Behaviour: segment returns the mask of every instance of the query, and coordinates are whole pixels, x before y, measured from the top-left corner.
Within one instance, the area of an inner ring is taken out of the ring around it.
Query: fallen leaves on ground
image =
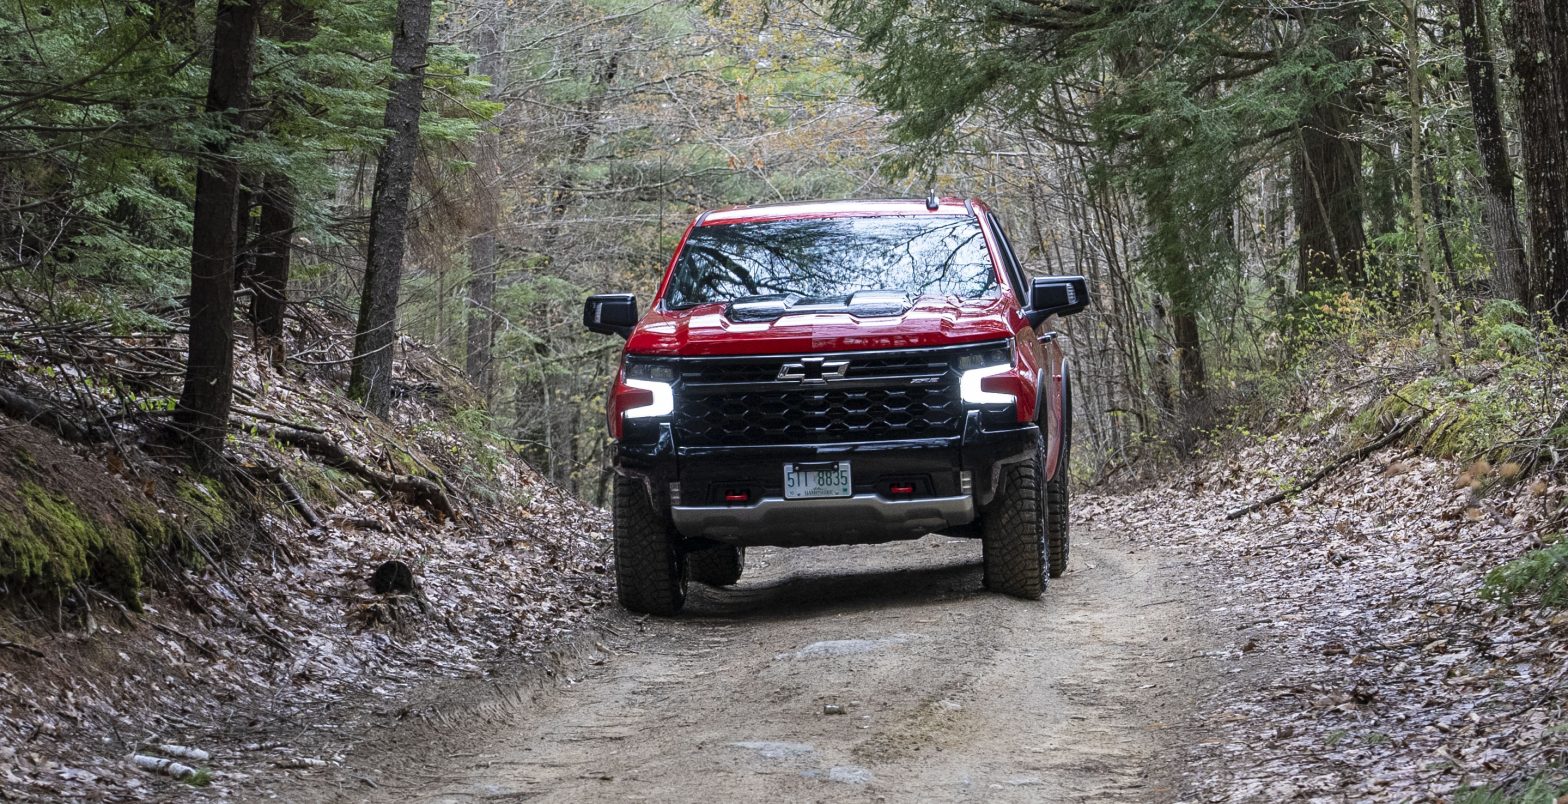
[[[1125,534],[1129,545],[1186,557],[1201,576],[1188,583],[1209,588],[1200,603],[1234,642],[1222,659],[1233,666],[1196,727],[1210,738],[1193,748],[1185,772],[1185,797],[1201,801],[1366,800],[1440,800],[1467,786],[1503,786],[1525,782],[1568,757],[1568,715],[1564,711],[1568,653],[1568,617],[1521,602],[1511,606],[1484,602],[1477,594],[1486,572],[1537,545],[1541,530],[1559,515],[1565,485],[1557,478],[1498,478],[1487,466],[1487,494],[1476,494],[1475,477],[1456,483],[1465,466],[1393,447],[1345,468],[1308,492],[1233,522],[1224,514],[1278,490],[1280,477],[1301,477],[1329,457],[1321,439],[1278,435],[1229,455],[1189,465],[1179,478],[1125,492],[1083,494],[1074,511],[1088,524]]]

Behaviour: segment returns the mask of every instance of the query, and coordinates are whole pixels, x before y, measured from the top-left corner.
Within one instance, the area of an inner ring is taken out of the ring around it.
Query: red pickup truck
[[[1087,285],[1082,276],[1028,278],[994,213],[981,201],[931,196],[925,199],[819,202],[727,208],[703,213],[689,226],[645,315],[632,294],[600,294],[586,299],[583,322],[591,330],[626,337],[624,353],[608,399],[608,427],[614,441],[613,539],[619,599],[630,610],[672,616],[683,607],[689,580],[721,586],[739,581],[746,547],[876,543],[937,533],[981,538],[986,587],[1021,598],[1038,598],[1067,563],[1071,387],[1055,319],[1087,308]]]

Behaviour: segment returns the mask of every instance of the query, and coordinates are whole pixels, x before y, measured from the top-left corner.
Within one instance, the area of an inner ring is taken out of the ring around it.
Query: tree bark
[[[385,417],[390,410],[397,308],[406,243],[406,234],[414,165],[417,152],[432,0],[398,0],[392,59],[394,82],[384,115],[384,127],[392,133],[379,155],[373,191],[368,252],[353,359],[349,393],[377,415]]]
[[[256,253],[253,269],[250,315],[258,337],[268,342],[274,364],[281,364],[284,357],[283,332],[292,254],[292,240],[295,227],[295,190],[289,177],[280,172],[266,176],[261,194]],[[314,11],[295,0],[283,0],[277,16],[275,38],[286,47],[308,41],[315,36],[317,24]],[[286,97],[277,100],[295,101],[299,99]]]
[[[1535,309],[1549,313],[1559,325],[1568,325],[1568,4],[1560,0],[1514,0],[1510,32],[1514,53],[1514,68],[1520,82],[1522,155],[1528,198],[1527,208],[1532,241],[1530,289]]]
[[[1457,0],[1466,77],[1483,176],[1482,191],[1484,195],[1483,216],[1496,262],[1492,276],[1492,291],[1499,297],[1513,299],[1528,307],[1532,296],[1529,287],[1529,272],[1515,194],[1514,179],[1500,104],[1495,67],[1493,60],[1486,7],[1481,0]]]
[[[1293,168],[1295,211],[1298,228],[1298,291],[1305,292],[1326,285],[1344,284],[1358,286],[1364,284],[1366,239],[1362,220],[1361,147],[1354,139],[1351,114],[1337,103],[1329,102],[1316,107],[1301,124]]]
[[[500,143],[498,130],[485,130],[476,141],[473,177],[474,227],[468,247],[470,274],[467,290],[466,373],[486,401],[490,399],[493,389],[492,349],[494,344],[496,318],[494,308],[498,264],[497,231],[499,220]],[[489,76],[492,83],[485,97],[499,98],[503,79],[502,40],[500,33],[501,15],[497,14],[478,23],[473,45],[479,56],[474,65],[474,73]]]
[[[1366,237],[1363,222],[1363,202],[1361,172],[1361,147],[1358,140],[1358,102],[1353,90],[1341,89],[1316,103],[1298,125],[1298,145],[1293,162],[1295,213],[1298,230],[1298,291],[1305,292],[1324,286],[1346,285],[1360,286],[1365,283]],[[1328,22],[1335,34],[1324,46],[1339,63],[1355,59],[1357,46],[1354,34],[1357,12],[1348,6]]]
[[[1432,318],[1432,330],[1435,342],[1441,347],[1444,333],[1442,305],[1433,261],[1425,207],[1424,154],[1424,72],[1421,65],[1421,33],[1419,25],[1419,0],[1407,0],[1405,34],[1407,53],[1407,91],[1410,104],[1410,189],[1412,229],[1416,238],[1417,262],[1420,279]]]
[[[236,204],[236,249],[234,273],[234,283],[237,290],[252,287],[256,245],[252,237],[252,211],[257,205],[258,194],[256,176],[242,173],[240,177],[240,187]],[[247,140],[255,137],[254,116],[247,114],[247,124],[242,137]]]
[[[274,362],[280,362],[288,283],[291,267],[291,242],[294,229],[294,197],[292,185],[286,176],[275,174],[269,177],[260,197],[261,206],[252,284],[251,316],[258,337],[274,341]]]
[[[1198,317],[1203,297],[1199,267],[1193,265],[1172,200],[1172,185],[1166,176],[1144,189],[1144,201],[1150,227],[1144,255],[1156,287],[1169,298],[1170,316],[1179,385],[1179,401],[1188,428],[1198,425],[1205,416],[1206,374],[1202,354]],[[1164,156],[1156,152],[1152,157],[1157,160]]]
[[[1172,320],[1183,406],[1190,415],[1202,415],[1202,404],[1207,395],[1206,386],[1206,371],[1202,353],[1200,335],[1197,316],[1190,312],[1184,312],[1179,307],[1173,310]]]
[[[233,366],[234,268],[237,249],[237,216],[240,170],[230,153],[242,132],[252,75],[257,17],[261,0],[241,0],[219,3],[213,37],[212,64],[204,110],[215,117],[220,132],[204,143],[197,169],[193,227],[189,351],[184,382],[174,421],[183,429],[196,464],[210,467],[221,457],[232,399]]]

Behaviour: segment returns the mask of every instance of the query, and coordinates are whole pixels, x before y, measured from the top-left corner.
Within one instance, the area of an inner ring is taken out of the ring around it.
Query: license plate
[[[786,499],[796,499],[846,497],[852,496],[852,489],[849,462],[784,464],[784,487]]]

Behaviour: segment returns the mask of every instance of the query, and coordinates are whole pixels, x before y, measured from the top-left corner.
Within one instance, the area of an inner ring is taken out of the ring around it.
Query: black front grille
[[[962,411],[954,382],[946,381],[915,386],[907,384],[868,388],[836,389],[821,387],[811,390],[765,391],[689,395],[678,403],[674,423],[678,444],[694,446],[822,443],[956,435],[961,431]]]
[[[815,444],[854,441],[954,436],[962,433],[964,413],[958,392],[958,372],[952,361],[964,350],[936,349],[913,352],[854,353],[736,358],[688,358],[679,361],[679,380],[673,424],[678,445],[687,446]],[[843,373],[820,381],[780,380],[781,370],[811,360],[848,361]]]

